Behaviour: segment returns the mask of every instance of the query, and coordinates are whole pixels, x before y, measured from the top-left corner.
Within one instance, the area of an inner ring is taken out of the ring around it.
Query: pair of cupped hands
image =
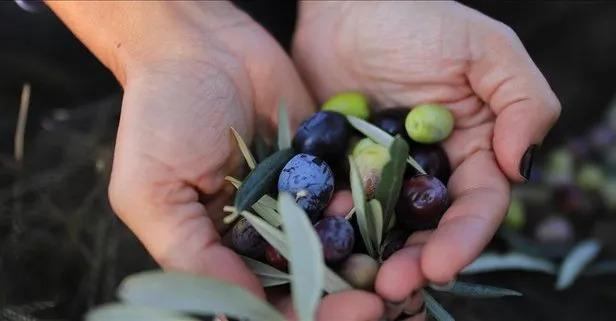
[[[223,179],[246,166],[229,129],[233,126],[248,143],[257,132],[274,140],[278,104],[282,98],[288,105],[293,131],[327,98],[341,91],[365,92],[376,109],[425,103],[443,103],[455,116],[455,130],[444,143],[453,171],[448,187],[454,201],[436,230],[412,234],[406,245],[383,264],[376,281],[375,294],[361,291],[349,291],[326,296],[319,305],[318,320],[379,320],[389,304],[408,304],[407,312],[420,305],[412,294],[429,282],[443,284],[455,279],[456,274],[479,255],[505,216],[510,198],[510,184],[527,181],[535,148],[560,116],[560,103],[513,31],[507,26],[456,2],[372,1],[351,2],[301,1],[290,57],[266,31],[242,11],[225,1],[154,1],[80,2],[48,1],[49,6],[115,75],[125,90],[109,192],[112,207],[164,269],[189,271],[234,282],[265,298],[267,293],[235,252],[221,244],[223,210],[235,188]],[[288,296],[272,295],[268,298],[293,320],[292,304]],[[424,312],[411,319],[424,320]]]

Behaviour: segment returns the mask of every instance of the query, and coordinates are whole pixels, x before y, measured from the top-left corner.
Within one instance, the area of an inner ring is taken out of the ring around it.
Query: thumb
[[[535,151],[560,116],[561,108],[560,103],[543,76],[531,59],[516,34],[508,27],[499,23],[484,29],[472,36],[484,38],[476,42],[485,47],[479,49],[479,58],[473,61],[469,70],[468,77],[472,87],[479,97],[491,107],[496,116],[492,145],[499,165],[505,174],[514,182],[528,181]]]

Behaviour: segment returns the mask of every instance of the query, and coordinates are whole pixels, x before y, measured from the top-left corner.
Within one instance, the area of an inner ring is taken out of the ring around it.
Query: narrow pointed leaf
[[[372,231],[371,235],[374,235],[373,245],[376,252],[377,252],[381,245],[384,233],[384,216],[382,207],[380,202],[376,199],[372,199],[369,203],[370,209],[370,213],[372,217],[372,227],[373,231]]]
[[[504,288],[497,287],[486,285],[476,284],[465,282],[456,281],[451,284],[447,286],[443,287],[432,285],[431,284],[431,288],[438,291],[445,292],[455,295],[463,297],[474,298],[495,298],[509,296],[521,296],[522,294],[516,291]]]
[[[279,196],[279,212],[283,219],[283,225],[290,249],[288,262],[291,273],[291,280],[292,298],[294,303],[294,307],[300,320],[315,320],[318,304],[323,293],[325,273],[324,268],[324,261],[322,244],[307,215],[299,206],[291,195],[287,193],[281,193]]]
[[[395,206],[398,200],[399,195],[402,188],[403,179],[406,168],[406,158],[409,153],[409,146],[401,137],[396,136],[389,148],[390,161],[383,167],[380,178],[375,190],[375,198],[379,200],[383,209],[384,223],[383,223],[385,227],[389,227],[390,221],[393,216]]]
[[[540,272],[550,274],[555,274],[557,269],[556,265],[548,260],[534,257],[520,253],[511,253],[502,255],[498,254],[486,253],[481,255],[472,263],[463,269],[459,274],[476,274],[496,271],[513,270],[518,270]]]
[[[155,271],[148,271],[135,274],[124,279],[119,288],[118,297],[123,301],[133,304],[153,308],[163,309],[172,312],[180,312],[195,315],[210,316],[222,314],[236,318],[247,318],[261,320],[286,321],[285,317],[267,302],[260,299],[250,292],[230,282],[186,273]]]
[[[256,260],[250,258],[245,256],[240,256],[246,265],[250,268],[252,272],[259,276],[263,276],[275,278],[288,279],[290,278],[290,275],[271,266]]]
[[[163,310],[133,305],[128,305],[117,303],[109,303],[96,308],[86,314],[84,319],[87,321],[121,321],[125,320],[138,321],[199,321],[199,319],[172,313]]]
[[[261,135],[256,135],[254,141],[254,149],[257,162],[261,162],[265,159],[272,154],[272,149]]]
[[[232,126],[231,130],[245,159],[247,163],[251,170],[253,170],[256,166],[256,162],[249,148],[240,135]]]
[[[290,122],[285,100],[281,100],[278,107],[278,146],[279,150],[291,148],[291,142],[292,138],[290,126]]]
[[[281,170],[294,155],[294,151],[291,149],[284,149],[273,154],[258,165],[246,178],[236,193],[234,205],[237,211],[241,212],[249,208],[269,191],[269,189],[277,179]]]
[[[394,138],[386,132],[374,125],[362,119],[352,116],[347,116],[349,123],[356,129],[362,133],[369,138],[382,145],[389,148],[393,142]],[[424,169],[409,155],[407,153],[406,160],[407,162],[421,173],[424,174],[426,173]]]
[[[267,195],[263,195],[257,202],[252,205],[253,210],[260,216],[273,226],[278,228],[281,224],[281,220],[280,216],[276,211],[276,201]],[[228,176],[224,178],[237,188],[241,187],[241,182],[235,178]]]
[[[245,211],[240,214],[245,217],[253,226],[261,236],[279,252],[285,259],[290,260],[289,251],[289,246],[288,248],[286,237],[283,232],[273,227],[258,217],[246,211]],[[325,291],[329,294],[352,289],[352,286],[342,279],[330,269],[325,265]]]
[[[583,272],[584,268],[590,264],[599,254],[601,249],[601,244],[595,240],[586,240],[576,245],[568,255],[564,259],[558,272],[555,288],[558,290],[563,290],[572,285],[577,277]]]
[[[352,196],[355,206],[355,214],[360,233],[370,256],[375,258],[376,252],[374,249],[374,237],[372,236],[371,229],[370,215],[369,211],[370,209],[366,202],[365,193],[357,165],[351,156],[347,156],[350,163],[350,180]]]
[[[455,319],[429,294],[426,290],[422,289],[421,292],[423,296],[426,307],[429,313],[432,314],[437,321],[455,321]]]

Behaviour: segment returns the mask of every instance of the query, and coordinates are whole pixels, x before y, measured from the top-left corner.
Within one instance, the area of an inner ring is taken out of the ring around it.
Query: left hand
[[[559,101],[513,31],[507,26],[456,2],[348,2],[302,1],[293,46],[293,56],[298,69],[316,98],[321,102],[339,91],[355,90],[366,93],[376,107],[412,106],[421,103],[442,103],[452,111],[456,120],[454,132],[444,143],[453,171],[447,187],[454,201],[435,231],[417,233],[410,238],[405,247],[384,263],[377,278],[376,292],[388,301],[401,301],[428,282],[442,284],[453,280],[458,272],[475,259],[491,239],[506,213],[510,198],[510,181],[523,182],[527,179],[532,159],[532,146],[541,142],[560,115]]]

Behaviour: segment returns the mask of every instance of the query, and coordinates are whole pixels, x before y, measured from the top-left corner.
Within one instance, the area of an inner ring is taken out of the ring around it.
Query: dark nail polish
[[[519,170],[521,175],[528,181],[530,177],[532,169],[535,153],[538,147],[538,146],[534,144],[528,147],[528,148],[522,157],[520,164],[520,168]]]

